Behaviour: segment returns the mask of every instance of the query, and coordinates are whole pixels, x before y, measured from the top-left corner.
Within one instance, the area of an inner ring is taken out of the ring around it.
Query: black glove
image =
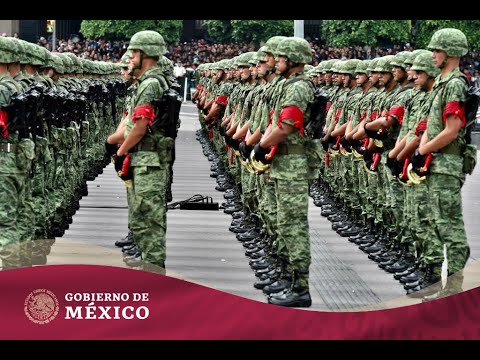
[[[120,156],[115,156],[114,166],[117,173],[122,170],[123,163],[126,157],[127,156],[124,155]]]
[[[226,132],[224,136],[225,142],[229,147],[231,147],[231,141],[232,139]]]
[[[345,136],[343,136],[340,143],[345,150],[350,153],[352,151],[350,141],[347,140]]]
[[[424,166],[425,162],[425,155],[420,155],[418,148],[417,148],[411,158],[410,161],[414,169],[417,168]]]
[[[327,141],[322,138],[320,142],[321,142],[322,148],[323,146],[324,151],[328,151],[329,144],[328,141]]]
[[[219,128],[220,135],[223,136],[226,134],[226,130],[225,127],[221,126]]]
[[[230,146],[234,149],[238,151],[239,150],[239,146],[242,141],[240,140],[242,139],[233,139],[232,137],[231,141],[231,145]]]
[[[246,142],[242,142],[239,146],[239,151],[243,158],[245,160],[249,159],[253,146],[251,145],[247,145]]]
[[[253,149],[254,153],[254,158],[258,161],[263,162],[261,163],[267,164],[271,163],[271,160],[268,160],[264,157],[269,153],[270,149],[271,148],[264,148],[260,146],[260,143],[257,143],[254,147]]]
[[[398,166],[398,160],[397,162],[396,158],[391,158],[387,156],[387,161],[386,163],[387,165],[390,169],[392,173],[392,174],[396,175],[396,171]]]
[[[104,151],[105,157],[110,157],[116,155],[118,148],[119,148],[117,144],[109,144],[106,140],[105,142]]]
[[[208,115],[209,112],[208,109],[204,109],[206,108],[202,109],[202,111],[204,115]]]

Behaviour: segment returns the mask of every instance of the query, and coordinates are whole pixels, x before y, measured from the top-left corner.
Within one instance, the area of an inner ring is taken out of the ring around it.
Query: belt
[[[295,154],[305,154],[305,146],[303,145],[292,145],[294,144],[289,145],[283,144],[279,144],[276,154],[284,155]]]
[[[157,151],[157,142],[152,139],[143,139],[129,152],[144,151]]]
[[[457,155],[462,155],[462,152],[459,147],[455,145],[456,146],[451,145],[447,145],[446,147],[438,151],[438,153],[448,154]]]
[[[6,143],[0,143],[0,152],[4,152],[9,153],[13,152],[16,153],[17,151],[18,146],[16,144]]]

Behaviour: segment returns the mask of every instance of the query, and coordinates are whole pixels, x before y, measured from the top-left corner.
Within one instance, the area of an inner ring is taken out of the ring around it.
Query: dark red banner
[[[360,312],[325,312],[285,308],[254,301],[174,278],[137,270],[103,266],[85,265],[52,265],[39,267],[0,271],[0,315],[2,322],[0,329],[0,339],[480,339],[480,288],[431,302],[385,310]]]

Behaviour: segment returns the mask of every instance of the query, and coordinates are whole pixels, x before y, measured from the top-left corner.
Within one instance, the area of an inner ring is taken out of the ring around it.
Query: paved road
[[[197,211],[176,209],[168,212],[167,245],[167,274],[233,294],[262,302],[267,301],[261,291],[252,288],[256,277],[250,268],[242,245],[228,229],[232,217],[220,211]],[[351,310],[369,308],[381,308],[410,304],[416,302],[405,298],[403,287],[389,274],[383,271],[353,244],[336,234],[331,228],[330,222],[320,215],[320,209],[310,201],[309,215],[312,244],[311,282],[312,286],[313,310]],[[120,250],[114,246],[114,241],[124,236],[127,231],[127,213],[125,188],[110,164],[101,175],[89,184],[89,195],[81,200],[81,208],[74,216],[74,221],[63,237],[57,240],[49,257],[49,264],[70,263],[95,264],[123,266]],[[214,190],[216,183],[210,176],[210,164],[203,154],[200,143],[195,140],[195,132],[199,127],[197,112],[193,104],[184,103],[181,112],[182,123],[177,141],[177,157],[174,168],[173,196],[175,201],[184,200],[196,194],[211,196],[218,203],[224,202],[223,193]],[[480,176],[478,166],[473,175],[468,177],[463,192],[465,224],[472,252],[469,264],[469,287],[479,286],[480,271],[475,260],[480,257],[480,231],[478,217],[480,206]]]

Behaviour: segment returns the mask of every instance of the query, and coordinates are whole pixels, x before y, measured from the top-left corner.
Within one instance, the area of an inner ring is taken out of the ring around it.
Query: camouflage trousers
[[[164,163],[162,167],[154,166],[137,166],[133,167],[132,196],[129,206],[131,208],[129,212],[130,216],[129,223],[134,236],[135,241],[142,254],[143,260],[151,264],[163,267],[165,266],[166,252],[166,204],[165,199],[168,167]]]
[[[276,216],[276,228],[279,246],[284,244],[288,253],[289,267],[293,270],[299,273],[299,285],[304,288],[308,288],[308,273],[311,261],[308,215],[309,187],[308,180],[292,180],[274,179],[277,209]]]
[[[427,240],[429,244],[425,251],[424,259],[427,264],[438,264],[443,262],[444,256],[443,249],[445,244],[448,264],[448,272],[455,273],[463,269],[470,255],[470,249],[467,240],[463,218],[461,189],[463,182],[457,177],[443,174],[433,173],[427,176],[426,183],[428,189],[428,193],[430,212]]]
[[[17,154],[13,153],[0,152],[0,162],[2,166],[0,169],[0,226],[2,230],[0,233],[0,258],[2,262],[3,269],[22,267],[21,251],[20,246],[23,234],[19,227],[19,222],[25,207],[25,181],[26,175],[20,172],[17,166]]]

